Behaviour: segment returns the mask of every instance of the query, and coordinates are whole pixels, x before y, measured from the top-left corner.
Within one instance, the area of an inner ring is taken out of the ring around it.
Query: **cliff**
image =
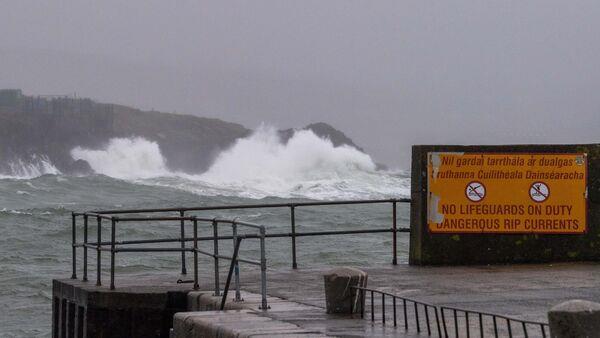
[[[89,170],[87,163],[80,161],[74,162],[70,154],[71,149],[78,146],[95,149],[102,148],[110,138],[140,136],[157,143],[170,169],[192,173],[205,171],[218,153],[232,145],[237,139],[247,136],[251,131],[240,124],[232,123],[216,119],[185,115],[140,110],[120,105],[100,103],[91,100],[71,97],[37,97],[23,95],[20,90],[0,90],[0,173],[10,171],[10,163],[14,161],[33,161],[45,156],[62,172],[68,173]],[[348,144],[362,150],[357,146],[343,133],[324,123],[316,123],[302,129],[312,129],[317,135],[331,139],[334,145]],[[293,134],[293,129],[280,131],[283,140],[287,141]]]

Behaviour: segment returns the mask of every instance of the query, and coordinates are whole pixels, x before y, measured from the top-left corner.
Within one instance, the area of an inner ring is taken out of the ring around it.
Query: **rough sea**
[[[370,156],[349,147],[337,147],[307,131],[297,133],[285,144],[281,143],[272,129],[262,128],[249,137],[238,141],[232,148],[223,151],[206,172],[193,174],[169,171],[156,143],[135,137],[110,140],[102,149],[75,148],[71,151],[73,158],[87,160],[97,174],[86,176],[65,176],[41,155],[36,163],[18,162],[12,163],[10,172],[0,173],[0,305],[0,337],[49,337],[51,332],[51,313],[52,279],[71,277],[71,212],[102,209],[202,206],[323,200],[341,200],[408,197],[410,190],[409,173],[398,170],[378,170]],[[297,239],[299,267],[390,264],[391,258],[391,238],[389,234],[306,237]],[[391,204],[299,208],[296,212],[297,232],[390,227],[391,223]],[[123,253],[116,256],[117,283],[119,276],[155,274],[179,278],[179,253],[163,253],[149,254]],[[290,232],[289,208],[204,212],[195,214],[204,217],[238,217],[242,220],[265,225],[268,232]],[[129,224],[118,227],[117,239],[177,238],[179,230],[177,223],[162,222],[151,224]],[[267,257],[269,269],[289,268],[291,264],[290,238],[267,239]],[[399,233],[399,260],[406,263],[408,255],[408,236]],[[408,226],[409,210],[407,205],[398,204],[398,226]],[[249,243],[242,251],[242,256],[256,259],[257,247]],[[90,252],[90,276],[94,277],[95,254]],[[210,267],[210,260],[201,257],[201,272]],[[200,234],[209,235],[211,229],[208,224],[201,224]],[[78,266],[81,267],[81,252],[78,252]],[[210,278],[210,274],[201,274],[199,278]],[[90,238],[96,234],[90,230]],[[105,269],[104,280],[108,277]]]

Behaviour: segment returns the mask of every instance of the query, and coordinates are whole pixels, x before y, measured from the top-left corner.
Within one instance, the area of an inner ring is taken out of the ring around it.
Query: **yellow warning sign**
[[[428,226],[431,233],[532,233],[577,234],[585,233],[587,229],[587,154],[507,153],[508,154],[483,153],[430,152],[428,158]]]

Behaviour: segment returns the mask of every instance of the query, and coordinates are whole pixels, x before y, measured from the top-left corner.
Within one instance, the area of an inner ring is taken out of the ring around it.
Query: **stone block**
[[[548,314],[551,336],[557,338],[572,338],[595,337],[600,337],[600,304],[583,300],[572,300],[558,304],[553,307]]]
[[[235,338],[268,337],[327,337],[321,333],[303,329],[297,325],[263,316],[258,313],[248,310],[227,310],[225,311],[210,311],[177,313],[174,317],[174,326],[171,337],[174,338],[193,338],[197,337],[208,338]]]
[[[344,314],[360,313],[364,305],[364,300],[360,295],[362,294],[352,287],[367,287],[367,273],[355,268],[344,267],[331,270],[324,275],[324,281],[327,313]]]

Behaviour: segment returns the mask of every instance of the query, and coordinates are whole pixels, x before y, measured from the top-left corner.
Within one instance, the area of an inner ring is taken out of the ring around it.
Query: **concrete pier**
[[[75,279],[53,280],[53,314],[52,318],[53,337],[168,337],[173,315],[177,312],[186,311],[187,307],[186,297],[191,288],[191,284],[177,284],[170,280],[156,278],[126,279],[117,290],[111,290],[106,286],[96,286],[94,281],[85,282]]]
[[[536,321],[547,321],[547,313],[552,306],[570,299],[581,299],[600,302],[600,263],[562,263],[560,264],[459,267],[421,267],[404,265],[360,268],[369,274],[369,287],[381,288],[396,294],[439,305],[445,305],[490,312]],[[168,337],[168,329],[173,326],[173,315],[177,312],[212,310],[208,301],[199,301],[202,295],[211,300],[211,291],[191,293],[191,284],[175,284],[178,275],[155,278],[134,278],[120,277],[117,289],[112,291],[105,287],[94,287],[94,283],[68,279],[54,282],[54,319],[55,337],[96,337],[100,331],[106,337],[142,336],[147,337]],[[310,269],[268,271],[268,292],[271,309],[267,311],[258,310],[258,298],[253,296],[259,293],[259,271],[242,269],[241,278],[244,302],[227,302],[227,308],[252,312],[246,319],[253,317],[267,318],[286,327],[318,336],[366,336],[411,337],[422,336],[412,326],[407,330],[401,325],[394,327],[389,317],[384,325],[381,320],[381,308],[375,307],[376,322],[371,322],[369,314],[362,320],[359,315],[348,316],[328,315],[325,310],[325,296],[322,276],[330,267]],[[212,290],[212,278],[206,276],[201,279],[201,290]],[[218,313],[206,314],[204,318],[219,317]]]

